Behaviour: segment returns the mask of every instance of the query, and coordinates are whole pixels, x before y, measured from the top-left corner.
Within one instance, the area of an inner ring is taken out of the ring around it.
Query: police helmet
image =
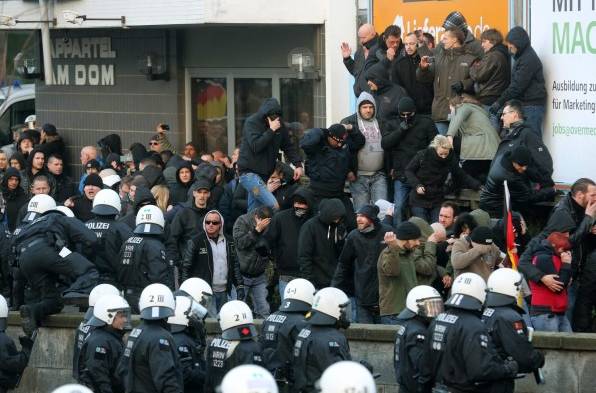
[[[111,175],[104,176],[102,179],[104,185],[111,188],[116,184],[122,181],[119,175],[115,174],[109,174]]]
[[[120,214],[121,210],[121,201],[119,195],[114,190],[108,189],[103,189],[98,192],[93,200],[93,206],[91,212],[97,215],[107,216],[116,215]]]
[[[57,388],[57,389],[53,390],[52,393],[93,393],[93,391],[86,387],[82,385],[76,384],[68,384]]]
[[[353,361],[340,361],[328,367],[323,373],[317,384],[318,390],[322,393],[364,392],[369,393],[376,393],[376,386],[373,377],[368,369],[361,364]]]
[[[192,303],[192,299],[186,296],[176,296],[175,300],[176,302],[175,314],[168,318],[168,324],[170,324],[172,332],[176,333],[184,330],[189,324],[189,314],[191,310]]]
[[[250,339],[257,336],[257,332],[254,324],[253,315],[248,305],[240,300],[234,300],[224,304],[221,309],[219,315],[219,322],[222,333],[222,338],[229,340],[243,340]]]
[[[42,214],[48,211],[56,208],[56,203],[54,199],[50,196],[45,194],[39,194],[32,197],[28,204],[27,208],[27,212],[32,212]]]
[[[516,304],[521,293],[522,277],[519,272],[509,268],[499,268],[490,275],[487,282],[487,288],[486,305],[490,307],[495,307]]]
[[[127,320],[130,321],[130,307],[127,301],[119,295],[114,295],[110,294],[101,297],[94,306],[93,313],[93,317],[88,322],[89,325],[98,327],[107,325],[111,325],[118,312],[124,312],[127,316]]]
[[[91,291],[88,298],[88,302],[89,308],[85,316],[86,321],[90,320],[93,316],[93,310],[95,305],[100,298],[107,295],[120,295],[119,289],[110,284],[103,283],[94,287]]]
[[[59,212],[68,217],[72,218],[76,217],[75,216],[71,209],[65,206],[57,206],[54,210]]]
[[[434,318],[443,311],[443,301],[440,294],[435,288],[425,285],[420,285],[411,289],[408,293],[406,300],[406,308],[400,313],[400,317],[405,318],[410,318],[416,315],[425,318]]]
[[[450,307],[470,310],[481,311],[486,297],[486,284],[483,278],[477,274],[473,273],[462,273],[454,280],[451,292],[452,294],[445,304]]]
[[[275,380],[269,371],[262,367],[257,365],[245,364],[234,368],[227,373],[223,379],[221,384],[217,390],[218,393],[278,393],[278,388]]]
[[[211,286],[204,280],[200,278],[196,277],[192,277],[187,279],[180,285],[179,290],[184,292],[185,294],[189,296],[196,302],[206,307],[207,307],[212,300],[213,296],[213,292]]]
[[[174,296],[171,290],[165,285],[158,283],[153,283],[144,288],[140,296],[139,302],[140,318],[147,320],[154,320],[165,319],[174,315],[176,306]]]
[[[0,296],[0,332],[4,331],[6,329],[7,323],[8,311],[8,307],[6,299],[1,295]]]
[[[134,230],[134,234],[163,234],[165,223],[164,217],[162,211],[157,206],[153,205],[145,205],[139,209],[136,218],[136,227]]]
[[[339,327],[348,328],[351,321],[351,307],[349,298],[343,291],[337,288],[328,287],[320,290],[315,294],[310,315],[308,318],[309,323],[316,325],[334,325],[339,322]]]
[[[306,312],[311,308],[316,290],[312,283],[306,279],[298,278],[288,283],[284,291],[284,297],[279,310],[291,312]]]

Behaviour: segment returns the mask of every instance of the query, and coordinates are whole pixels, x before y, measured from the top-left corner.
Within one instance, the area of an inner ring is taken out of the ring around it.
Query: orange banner
[[[470,0],[373,0],[373,20],[376,30],[380,33],[389,25],[394,24],[400,26],[404,34],[419,29],[434,35],[437,44],[443,31],[442,25],[445,18],[452,11],[460,11],[465,17],[469,27],[473,32],[475,36],[479,38],[482,32],[490,28],[497,28],[505,36],[508,31],[509,19],[508,0],[494,0],[488,1]]]

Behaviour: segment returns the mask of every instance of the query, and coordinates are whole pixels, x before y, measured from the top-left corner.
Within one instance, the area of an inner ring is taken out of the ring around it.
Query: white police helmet
[[[72,210],[69,208],[65,206],[57,206],[54,210],[61,212],[64,215],[71,218],[74,218],[75,216]]]
[[[462,273],[454,279],[451,292],[452,294],[445,304],[451,307],[478,311],[482,310],[486,295],[486,284],[483,278],[477,274],[473,273]]]
[[[163,234],[165,224],[165,220],[162,211],[157,206],[153,205],[145,205],[139,209],[136,218],[136,228],[134,229],[134,233],[139,234]]]
[[[0,296],[0,332],[4,331],[6,329],[7,323],[8,311],[8,307],[6,299],[1,295]]]
[[[410,318],[416,315],[426,318],[434,318],[443,311],[443,301],[440,294],[435,288],[425,285],[420,285],[411,289],[408,293],[406,300],[406,309],[400,313],[400,317],[406,318]]]
[[[508,268],[499,268],[490,275],[487,282],[487,290],[486,305],[490,307],[495,307],[516,304],[521,292],[522,280],[522,276],[518,271]]]
[[[93,206],[91,212],[97,215],[116,215],[120,214],[121,210],[121,201],[119,195],[114,190],[108,189],[101,189],[96,195],[93,201]]]
[[[196,277],[192,277],[187,279],[180,285],[179,290],[182,291],[192,298],[194,301],[206,307],[208,306],[211,301],[213,296],[213,292],[211,286],[204,280],[200,278]]]
[[[280,308],[280,310],[291,312],[307,312],[311,307],[314,299],[314,295],[316,291],[314,286],[309,280],[298,278],[290,281],[287,285],[284,291],[284,296]]]
[[[168,318],[168,324],[178,326],[172,326],[172,332],[177,332],[182,330],[189,325],[189,313],[190,313],[193,300],[186,296],[176,296],[175,298],[176,306],[174,315]]]
[[[361,364],[353,361],[340,361],[329,366],[323,373],[318,383],[318,388],[321,393],[333,393],[356,392],[376,393],[376,386],[373,377],[368,369]]]
[[[248,305],[240,300],[234,300],[224,304],[221,309],[219,315],[219,322],[222,333],[222,338],[229,340],[240,340],[249,339],[258,335],[254,325],[253,315]]]
[[[94,306],[93,313],[93,317],[88,321],[88,325],[97,326],[111,325],[118,312],[124,312],[127,316],[127,320],[130,321],[130,307],[127,301],[119,295],[113,295],[109,294],[101,297]]]
[[[340,327],[347,328],[351,321],[351,307],[349,298],[343,291],[337,288],[328,287],[320,290],[315,294],[312,307],[311,314],[307,321],[314,325],[334,325],[338,322]]]
[[[176,306],[174,296],[171,290],[165,285],[158,283],[153,283],[144,288],[140,296],[139,302],[140,318],[147,320],[152,320],[165,319],[174,315]]]
[[[42,214],[48,211],[56,208],[56,203],[54,199],[50,196],[45,194],[39,194],[32,197],[28,204],[27,208],[27,212],[32,212]]]
[[[88,302],[89,308],[85,316],[86,321],[90,320],[93,316],[93,310],[95,305],[100,298],[107,295],[121,295],[118,289],[112,285],[107,283],[103,283],[94,287],[91,291],[88,298]]]
[[[252,365],[246,364],[234,368],[225,375],[220,386],[217,390],[220,393],[278,393],[278,388],[275,380],[269,371],[262,367],[257,365]]]
[[[103,177],[102,178],[103,184],[106,186],[111,188],[116,184],[122,181],[119,175],[115,174],[111,174]]]
[[[86,387],[82,385],[76,384],[68,384],[57,388],[57,389],[53,390],[52,393],[93,393],[93,391]]]

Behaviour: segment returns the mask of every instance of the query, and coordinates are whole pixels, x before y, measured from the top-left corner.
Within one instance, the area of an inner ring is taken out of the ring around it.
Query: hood
[[[216,168],[216,172],[219,168],[220,175],[221,173],[220,182],[216,184],[215,181],[215,177],[214,180],[214,185],[219,185],[224,186],[225,184],[225,168],[223,164],[219,161],[211,161],[210,164],[211,165]],[[216,174],[217,176],[217,171]]]
[[[209,163],[205,162],[201,162],[195,171],[194,176],[195,179],[202,178],[207,180],[212,184],[214,184],[217,173],[217,171],[215,167]]]
[[[189,186],[194,182],[195,178],[195,172],[193,171],[192,164],[188,161],[184,161],[184,162],[180,164],[175,173],[175,179],[178,184],[185,186]],[[179,177],[179,173],[181,169],[182,169],[185,168],[189,169],[191,173],[191,177],[189,182],[187,183],[182,183]]]
[[[176,175],[176,168],[174,167],[166,167],[163,171],[163,176],[165,180],[169,187],[170,187],[170,185],[175,183],[177,182]]]
[[[268,114],[273,113],[282,113],[282,109],[281,106],[276,98],[270,97],[272,98],[269,98],[265,99],[261,105],[257,113],[258,113],[259,117],[263,118],[264,119]]]
[[[119,166],[121,164],[120,155],[116,153],[109,153],[106,157],[105,163],[107,168],[112,168],[111,164],[112,162],[116,162]]]
[[[412,216],[408,221],[414,224],[420,229],[421,233],[421,238],[426,241],[433,233],[434,231],[428,222],[421,218],[420,217]]]
[[[166,168],[169,167],[173,167],[177,168],[181,165],[186,162],[190,163],[190,161],[185,160],[180,156],[176,154],[170,158],[166,164]]]
[[[377,110],[377,106],[376,102],[374,98],[370,93],[363,91],[359,96],[357,100],[357,103],[356,108],[357,108],[356,112],[358,119],[363,120],[360,115],[359,108],[362,102],[367,101],[372,103],[374,108],[374,114],[372,119],[371,119],[367,121],[371,121],[376,118]]]
[[[155,205],[156,203],[155,199],[151,192],[149,188],[143,187],[137,187],[135,194],[133,205],[135,212],[143,205],[151,204]]]
[[[143,176],[147,180],[148,184],[148,188],[151,188],[156,185],[165,183],[165,180],[163,176],[162,170],[158,167],[153,165],[149,165],[144,168],[139,174]]]
[[[521,26],[517,26],[512,28],[507,35],[506,40],[507,41],[516,46],[517,50],[518,50],[514,57],[518,58],[521,53],[530,45],[530,39],[527,32]]]
[[[130,146],[130,152],[133,158],[133,161],[137,167],[142,159],[144,159],[148,154],[146,149],[145,146],[140,143],[135,143]]]
[[[331,225],[335,219],[345,216],[346,212],[345,208],[341,200],[336,198],[322,200],[319,206],[319,217],[322,222],[327,225]]]
[[[37,152],[43,152],[39,147],[40,146],[37,146],[30,151],[28,156],[27,157],[27,172],[30,172],[31,170],[31,169],[33,158]],[[45,157],[45,153],[44,152],[44,157]]]
[[[376,84],[380,91],[391,87],[392,83],[389,79],[389,73],[385,65],[380,62],[378,62],[369,69],[366,73],[366,80],[372,80]]]
[[[308,210],[309,214],[313,211],[314,201],[314,196],[312,192],[307,188],[303,186],[299,186],[292,195],[292,198],[298,196],[304,199],[306,202],[308,206]]]
[[[12,167],[8,167],[6,170],[2,179],[2,189],[6,191],[8,190],[7,185],[8,179],[11,177],[17,177],[19,180],[19,185],[20,187],[21,179],[21,174],[17,169]]]
[[[220,218],[221,223],[219,231],[219,235],[222,236],[224,235],[224,218],[222,214],[217,210],[210,210],[205,214],[203,218],[202,225],[203,230],[206,234],[205,223],[205,222],[207,215],[214,213],[217,214]]]
[[[10,163],[10,160],[15,159],[20,163],[21,167],[23,170],[26,169],[27,165],[27,161],[25,157],[22,153],[18,152],[16,152],[10,157],[9,161]]]
[[[100,148],[102,152],[103,157],[107,157],[108,154],[113,153],[117,154],[118,156],[122,155],[122,145],[120,137],[118,134],[110,134],[100,139],[97,143]]]
[[[290,184],[295,182],[294,181],[293,176],[294,175],[294,171],[291,166],[287,164],[279,161],[277,165],[281,167],[282,171],[283,181]]]
[[[473,216],[477,223],[479,227],[480,226],[491,227],[490,222],[490,214],[485,211],[481,209],[476,209],[472,211],[471,210],[470,215]]]

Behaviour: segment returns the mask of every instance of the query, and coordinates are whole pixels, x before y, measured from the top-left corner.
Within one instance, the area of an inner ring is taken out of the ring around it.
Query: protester
[[[366,82],[365,75],[365,62],[372,47],[376,46],[378,40],[378,36],[374,28],[371,24],[363,24],[358,30],[358,36],[359,46],[352,59],[352,50],[347,42],[342,42],[341,46],[341,50],[344,64],[349,73],[355,78],[353,89],[355,96],[359,97],[362,92],[368,92],[369,88]]]

